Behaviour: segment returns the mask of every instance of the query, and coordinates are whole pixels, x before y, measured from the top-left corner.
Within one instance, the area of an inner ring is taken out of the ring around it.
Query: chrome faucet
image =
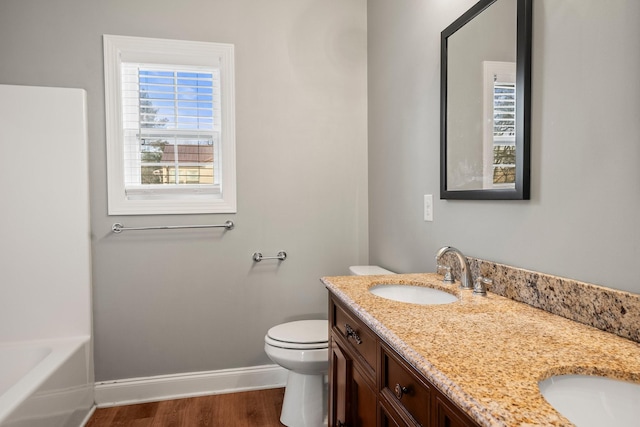
[[[436,263],[438,266],[441,257],[449,252],[453,252],[457,257],[460,265],[461,279],[460,289],[473,289],[473,284],[469,267],[468,262],[465,256],[457,249],[449,246],[445,246],[438,251],[436,255]]]

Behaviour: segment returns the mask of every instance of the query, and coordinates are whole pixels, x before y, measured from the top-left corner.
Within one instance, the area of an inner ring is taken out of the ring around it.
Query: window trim
[[[236,213],[235,116],[234,49],[232,44],[107,35],[103,35],[104,59],[107,156],[108,215],[190,214],[211,213]],[[121,66],[123,62],[133,62],[155,64],[220,67],[221,85],[221,152],[222,196],[205,192],[194,196],[192,188],[174,199],[141,198],[137,194],[136,198],[127,198],[125,191],[124,170],[124,134],[123,127]]]

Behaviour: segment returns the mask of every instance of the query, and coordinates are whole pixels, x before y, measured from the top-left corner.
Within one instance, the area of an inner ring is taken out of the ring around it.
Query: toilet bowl
[[[329,326],[327,320],[304,320],[285,323],[272,327],[265,336],[265,352],[272,361],[288,370],[288,374],[280,420],[283,425],[290,427],[318,427],[327,425],[327,388],[324,380],[329,368],[329,359],[328,342]],[[349,268],[351,275],[364,275],[393,274],[393,272],[374,266],[353,266]]]

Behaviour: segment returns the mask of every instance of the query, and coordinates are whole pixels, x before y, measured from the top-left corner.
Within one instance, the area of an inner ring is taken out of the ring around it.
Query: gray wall
[[[263,351],[263,335],[269,327],[283,321],[312,317],[326,317],[326,293],[318,277],[346,273],[348,265],[367,262],[366,79],[366,0],[273,0],[265,3],[253,0],[168,1],[134,0],[3,0],[0,4],[0,83],[76,87],[87,89],[90,150],[90,180],[93,244],[93,283],[96,380],[104,380],[258,365],[270,363]],[[238,214],[218,215],[107,217],[102,34],[184,39],[234,43],[236,48],[236,91]],[[114,236],[109,230],[115,221],[130,226],[218,223],[229,219],[236,222],[235,231],[203,230],[132,232]],[[250,255],[257,250],[271,256],[283,248],[290,256],[282,264],[266,261],[254,266]]]
[[[530,201],[447,201],[435,199],[434,222],[423,222],[422,195],[439,193],[439,32],[474,4],[475,0],[452,2],[431,0],[413,1],[368,0],[368,14],[370,261],[400,272],[435,271],[435,250],[444,245],[455,245],[467,255],[634,292],[640,292],[640,280],[634,268],[640,255],[640,229],[638,222],[640,207],[640,42],[640,3],[635,0],[534,0],[532,99],[532,188]]]

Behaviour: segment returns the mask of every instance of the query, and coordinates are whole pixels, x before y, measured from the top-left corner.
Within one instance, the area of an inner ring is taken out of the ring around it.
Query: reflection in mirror
[[[525,119],[528,115],[530,47],[531,40],[530,23],[531,0],[482,0],[442,32],[441,169],[441,198],[476,199],[529,199],[528,124]]]

